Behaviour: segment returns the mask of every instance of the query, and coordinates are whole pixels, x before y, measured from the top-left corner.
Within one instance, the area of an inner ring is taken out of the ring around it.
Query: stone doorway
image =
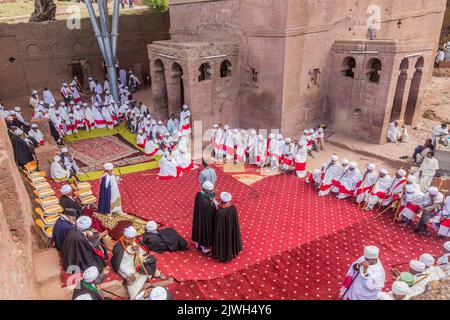
[[[171,71],[172,81],[174,96],[174,103],[173,108],[176,110],[171,110],[171,113],[180,111],[185,103],[185,91],[183,79],[183,70],[180,64],[176,63],[173,63]]]
[[[409,66],[409,60],[406,58],[402,60],[400,67],[400,73],[398,77],[396,90],[395,93],[393,105],[391,113],[390,122],[400,119],[404,98],[406,85],[408,76],[407,73]]]
[[[161,115],[168,115],[168,102],[166,81],[165,72],[165,67],[163,63],[160,59],[156,59],[153,65],[154,71],[154,79],[152,79],[152,91],[156,108]]]
[[[414,117],[419,96],[420,88],[422,80],[424,62],[424,58],[420,57],[417,61],[415,67],[416,70],[414,74],[412,79],[411,84],[409,95],[406,107],[405,120],[405,125],[412,125],[414,121]]]

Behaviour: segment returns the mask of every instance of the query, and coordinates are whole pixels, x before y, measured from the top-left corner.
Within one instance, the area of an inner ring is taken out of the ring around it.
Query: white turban
[[[37,94],[37,91],[36,90],[32,90],[32,94]]]
[[[229,129],[229,125],[224,125],[224,129],[227,130]]]
[[[78,218],[76,222],[76,226],[79,231],[84,231],[90,228],[92,224],[92,220],[90,217],[86,216],[82,216]]]
[[[138,132],[139,134],[143,134],[143,130],[141,129],[139,129]]]
[[[185,103],[183,106],[184,111],[185,110],[189,109],[188,108],[188,107]]]
[[[309,129],[309,133],[311,134],[314,133],[314,129]]]
[[[445,242],[443,246],[445,250],[450,252],[450,241],[446,241],[448,242]]]
[[[68,148],[64,147],[61,149],[62,154],[63,153],[68,152]]]
[[[149,113],[146,117],[147,119],[151,119],[151,115]]]
[[[397,173],[400,177],[404,178],[406,175],[407,174],[405,170],[401,169],[399,169]]]
[[[338,161],[338,156],[334,155],[331,157],[331,161],[335,162]]]
[[[280,134],[277,134],[277,140],[282,140],[283,138],[284,137]]]
[[[370,163],[369,165],[368,163],[368,169],[372,171],[376,169],[376,165],[374,163]]]
[[[162,125],[163,123],[160,119],[157,123],[158,125]]]
[[[430,187],[428,190],[429,194],[433,196],[436,196],[439,192],[438,188],[436,187]]]
[[[92,266],[88,268],[83,272],[83,279],[88,283],[94,282],[97,278],[99,276],[99,272],[96,266]]]
[[[165,288],[161,286],[156,286],[158,287],[153,288],[150,294],[150,300],[167,300],[167,291]]]
[[[411,260],[409,264],[410,269],[420,273],[424,271],[426,267],[424,263],[417,260]]]
[[[349,160],[345,159],[342,160],[342,165],[346,165],[349,164]]]
[[[105,163],[104,166],[104,170],[109,171],[113,170],[114,167],[113,164],[109,163]]]
[[[396,295],[402,296],[406,296],[411,294],[411,290],[408,285],[403,281],[394,281],[392,285],[392,293]]]
[[[365,258],[370,259],[374,259],[378,258],[379,253],[379,249],[375,246],[366,246],[364,249],[364,254]]]
[[[157,225],[155,221],[151,221],[147,222],[145,229],[150,232],[153,232],[157,230]]]
[[[63,195],[70,193],[72,191],[72,187],[70,185],[66,184],[62,186],[60,190]]]
[[[219,125],[215,124],[214,123],[213,128],[218,128],[218,126]]]
[[[354,162],[350,162],[349,165],[350,168],[356,168],[357,166],[358,165]]]
[[[382,168],[381,170],[380,168],[380,173],[386,175],[388,174],[388,171],[386,169]]]
[[[77,300],[93,300],[91,295],[89,294],[83,294],[78,296],[74,299]]]
[[[214,189],[214,185],[213,183],[209,181],[205,181],[202,185],[202,189],[204,189],[208,191],[213,191]]]
[[[410,174],[407,178],[407,182],[411,183],[415,183],[417,179],[416,178],[415,176],[411,175]]]
[[[419,259],[420,262],[424,263],[424,265],[428,268],[434,265],[435,261],[434,257],[430,254],[424,253],[426,254],[422,254]]]
[[[20,107],[16,107],[13,109],[17,112],[20,112],[21,110],[21,108]]]
[[[54,156],[53,160],[57,162],[61,160],[61,157],[57,155],[58,156]]]
[[[220,200],[225,203],[227,203],[231,201],[232,199],[232,197],[230,193],[226,192],[222,192],[220,195]]]
[[[132,238],[136,237],[137,233],[136,229],[132,226],[129,227],[124,229],[123,234],[125,237]]]
[[[285,141],[286,143],[290,143],[293,141],[289,138],[286,138]]]

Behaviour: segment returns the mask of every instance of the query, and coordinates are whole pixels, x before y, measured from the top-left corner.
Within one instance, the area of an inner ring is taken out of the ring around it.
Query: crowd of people
[[[426,290],[428,284],[434,281],[441,281],[450,277],[450,241],[446,241],[443,246],[443,253],[439,258],[427,253],[422,254],[418,259],[414,259],[409,262],[409,268],[402,271],[397,268],[391,268],[391,272],[394,278],[391,290],[387,292],[383,292],[386,282],[386,276],[384,267],[379,257],[380,251],[376,246],[369,246],[365,247],[363,256],[358,259],[350,266],[342,285],[339,297],[343,300],[408,300],[423,294]]]

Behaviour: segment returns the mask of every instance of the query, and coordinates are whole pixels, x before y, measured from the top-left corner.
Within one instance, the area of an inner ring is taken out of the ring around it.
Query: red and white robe
[[[356,201],[358,204],[364,202],[368,197],[368,195],[372,193],[374,185],[377,181],[378,175],[375,171],[367,171],[364,175],[363,179],[358,182],[357,186],[355,191]]]
[[[394,178],[389,194],[387,195],[385,200],[384,200],[382,205],[386,207],[390,205],[393,202],[397,201],[400,197],[403,191],[404,187],[406,183],[406,179],[404,178]]]
[[[157,178],[161,180],[170,180],[181,176],[182,174],[182,170],[178,164],[172,157],[168,156],[163,156],[160,161],[159,164],[159,171],[158,176]]]
[[[367,200],[367,208],[369,209],[373,209],[375,205],[376,205],[381,201],[385,199],[387,195],[387,191],[390,187],[392,182],[392,179],[390,175],[386,175],[386,176],[382,178],[378,178],[378,179],[372,191]]]
[[[180,130],[178,130],[184,134],[190,134],[191,130],[190,118],[191,114],[189,110],[182,110],[180,114]]]
[[[144,152],[147,156],[151,157],[157,155],[161,155],[162,153],[158,144],[154,142],[155,141],[151,139],[147,139],[145,145]]]
[[[308,156],[307,149],[306,145],[299,145],[296,151],[295,156],[295,163],[294,161],[295,171],[298,178],[303,178],[307,175],[306,171],[307,157]]]
[[[329,194],[332,188],[336,185],[337,179],[339,179],[342,168],[340,164],[338,163],[329,163],[323,172],[322,182],[320,186],[320,189],[318,195],[321,196],[325,196]]]

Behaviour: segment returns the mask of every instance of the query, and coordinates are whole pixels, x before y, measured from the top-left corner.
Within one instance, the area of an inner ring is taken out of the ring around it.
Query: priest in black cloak
[[[89,267],[96,266],[100,273],[105,272],[99,277],[100,281],[104,279],[107,276],[105,274],[109,271],[106,267],[106,263],[108,256],[106,249],[102,246],[101,241],[102,234],[96,234],[91,231],[92,219],[86,216],[82,216],[76,220],[76,227],[69,231],[65,239],[62,247],[61,254],[65,271],[70,273],[74,271],[83,272]]]
[[[18,166],[21,167],[31,161],[34,161],[35,159],[33,155],[34,150],[21,138],[19,136],[8,131],[11,141],[13,149],[15,159]],[[17,129],[15,130],[19,130],[21,129]]]
[[[70,208],[76,210],[77,218],[81,216],[83,212],[83,209],[80,201],[73,197],[73,190],[71,186],[67,184],[66,184],[61,187],[60,192],[61,190],[60,205],[65,209],[66,209]]]
[[[204,255],[209,255],[211,246],[212,246],[214,238],[214,232],[216,208],[214,197],[214,185],[209,181],[205,181],[202,185],[202,191],[197,193],[195,198],[194,211],[192,230],[192,239],[196,244],[198,250],[202,250]]]
[[[143,243],[148,250],[159,253],[166,251],[172,252],[181,250],[185,250],[187,245],[187,241],[180,236],[177,231],[172,228],[167,228],[158,230],[157,225],[155,221],[149,221],[146,225],[146,230],[143,236]]]
[[[216,214],[216,219],[214,241],[212,249],[212,256],[222,262],[226,262],[230,261],[242,251],[242,242],[237,210],[235,206],[231,202],[232,196],[227,192],[222,192],[220,195],[220,204]]]

